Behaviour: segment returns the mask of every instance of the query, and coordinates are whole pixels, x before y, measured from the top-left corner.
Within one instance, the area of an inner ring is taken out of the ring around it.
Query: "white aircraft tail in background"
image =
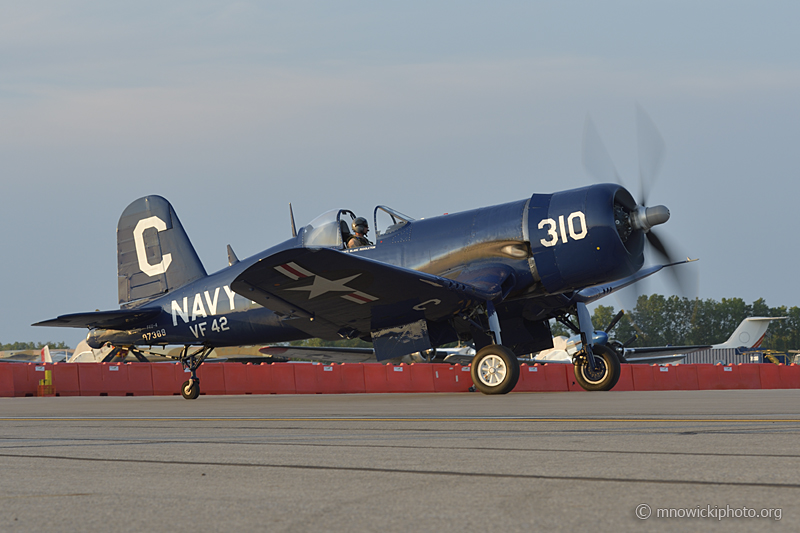
[[[751,317],[743,320],[725,343],[714,345],[672,346],[629,348],[624,349],[622,362],[652,364],[664,364],[675,363],[685,359],[687,354],[708,349],[721,349],[742,348],[749,349],[758,348],[762,343],[770,322],[774,320],[782,320],[788,317]],[[570,363],[574,354],[582,348],[579,336],[574,336],[569,339],[565,337],[557,337],[553,338],[554,348],[535,354],[534,360],[544,362],[557,362]],[[597,331],[598,335],[604,333]]]
[[[84,339],[77,346],[72,356],[66,361],[69,363],[88,362],[97,363],[102,362],[105,358],[113,349],[109,346],[104,346],[98,349],[92,349]]]
[[[45,345],[41,350],[41,362],[44,363],[52,363],[53,361],[49,350],[49,346]]]
[[[743,348],[758,348],[762,343],[770,322],[774,320],[783,320],[788,317],[751,317],[744,319],[730,337],[723,343],[711,346],[714,349]]]
[[[684,360],[687,354],[703,350],[714,349],[735,349],[739,348],[750,349],[758,348],[761,344],[771,321],[784,319],[788,317],[750,317],[744,319],[734,331],[727,341],[721,344],[702,346],[675,346],[640,348],[629,348],[625,350],[625,358],[631,363],[665,364],[678,362]]]

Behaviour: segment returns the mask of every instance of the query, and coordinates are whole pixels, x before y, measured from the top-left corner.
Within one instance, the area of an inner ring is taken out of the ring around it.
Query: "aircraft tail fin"
[[[122,214],[117,225],[118,281],[119,302],[122,306],[161,295],[207,275],[200,260],[170,203],[162,197],[153,195],[141,198],[131,203]]]
[[[42,348],[41,353],[42,363],[51,363],[53,362],[49,349],[49,347],[50,346],[46,345]]]
[[[92,349],[88,344],[86,340],[82,340],[78,344],[72,356],[66,361],[69,363],[82,363],[86,362],[93,363],[97,363],[102,362],[105,358],[114,348],[108,345],[105,345],[98,349]]]
[[[756,348],[760,347],[770,322],[774,320],[782,320],[788,317],[750,317],[744,319],[730,337],[722,344],[713,345],[712,347],[717,349],[722,348],[738,348],[742,347],[749,348]]]

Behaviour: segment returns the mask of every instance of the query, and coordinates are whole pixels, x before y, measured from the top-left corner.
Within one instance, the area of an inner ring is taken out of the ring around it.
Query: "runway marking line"
[[[749,487],[789,489],[800,489],[800,484],[792,483],[747,482],[731,481],[627,478],[535,474],[478,472],[443,470],[425,470],[390,468],[318,465],[283,464],[277,463],[230,463],[211,461],[183,461],[148,459],[118,458],[77,457],[42,455],[12,454],[0,453],[0,458],[27,459],[41,460],[45,459],[84,462],[97,462],[165,465],[198,467],[206,466],[274,469],[287,469],[392,474],[481,478],[542,480],[647,484]]]
[[[792,423],[800,423],[800,419],[779,419],[723,418],[719,419],[703,418],[538,418],[503,417],[485,418],[464,418],[458,417],[436,418],[392,418],[370,417],[266,417],[161,417],[1,417],[0,421],[82,421],[142,421],[153,422],[162,421],[173,422],[177,421],[214,422],[224,421],[241,422],[391,422],[526,422],[619,422],[634,423],[638,422],[701,423],[724,423],[728,422],[749,423],[765,423],[769,422]]]

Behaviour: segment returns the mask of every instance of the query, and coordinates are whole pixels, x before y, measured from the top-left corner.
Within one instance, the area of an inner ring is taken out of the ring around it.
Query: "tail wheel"
[[[471,367],[471,374],[472,380],[477,390],[485,394],[505,394],[511,391],[517,384],[520,373],[520,367],[516,355],[509,349],[500,345],[489,345],[479,350],[472,360]]]
[[[199,381],[194,380],[188,380],[184,382],[181,388],[181,393],[184,399],[195,399],[199,396],[200,392]]]
[[[611,390],[616,384],[619,379],[621,372],[620,362],[614,350],[602,345],[595,345],[592,349],[597,368],[593,369],[589,368],[588,362],[583,358],[574,364],[574,373],[576,380],[581,387],[588,391],[604,391]]]

